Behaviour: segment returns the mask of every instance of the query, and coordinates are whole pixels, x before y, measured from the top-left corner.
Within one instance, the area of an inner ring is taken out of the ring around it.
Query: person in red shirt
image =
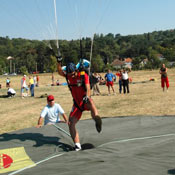
[[[39,75],[37,75],[36,79],[37,77],[37,82],[36,86],[39,87]]]
[[[62,69],[61,64],[58,60],[57,69],[58,67],[58,73],[66,78],[67,82],[73,98],[73,106],[69,116],[69,127],[70,133],[75,145],[75,150],[77,151],[81,150],[81,146],[78,132],[75,125],[80,119],[82,115],[82,112],[86,110],[91,111],[91,115],[95,122],[96,128],[98,132],[101,132],[102,126],[102,121],[98,114],[97,108],[96,107],[91,97],[90,85],[89,78],[88,74],[83,71],[81,71],[77,70],[75,64],[71,63],[67,64],[65,73]]]
[[[121,95],[122,89],[122,70],[121,70],[117,73],[116,74],[119,78],[119,82],[118,80],[119,84],[119,92]]]

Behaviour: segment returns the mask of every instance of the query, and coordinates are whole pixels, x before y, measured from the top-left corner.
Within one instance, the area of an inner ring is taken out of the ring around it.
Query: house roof
[[[112,63],[113,66],[119,65],[123,65],[124,63],[125,62],[118,59],[115,59]]]
[[[126,57],[124,61],[127,63],[131,63],[132,61],[132,59],[128,57],[127,59]]]

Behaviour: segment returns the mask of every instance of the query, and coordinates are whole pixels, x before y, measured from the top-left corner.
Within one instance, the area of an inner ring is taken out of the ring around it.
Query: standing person
[[[122,70],[120,70],[118,74],[117,72],[116,74],[119,78],[119,82],[118,80],[119,86],[119,92],[121,95],[122,89]]]
[[[37,82],[36,87],[39,87],[39,75],[37,75],[36,80],[37,78]]]
[[[37,85],[37,79],[35,74],[33,77],[34,83],[35,88]]]
[[[81,146],[79,136],[79,134],[76,128],[76,124],[80,119],[82,115],[83,111],[87,110],[89,111],[90,109],[91,113],[91,117],[94,119],[97,131],[101,133],[102,125],[102,121],[98,114],[98,112],[94,103],[91,97],[90,85],[89,78],[88,74],[83,71],[80,72],[76,67],[75,64],[71,63],[67,64],[66,68],[66,72],[62,71],[61,63],[58,59],[57,69],[58,67],[58,73],[66,78],[67,82],[73,98],[73,106],[69,116],[69,128],[71,136],[75,145],[75,150],[77,151],[81,150]]]
[[[161,74],[161,88],[162,86],[164,92],[165,88],[165,84],[166,84],[167,92],[169,87],[169,82],[167,72],[168,69],[166,68],[165,64],[162,64],[162,68],[161,66],[159,73]]]
[[[38,123],[36,127],[39,128],[42,126],[43,122],[44,119],[44,125],[49,125],[61,122],[67,123],[68,125],[68,119],[64,111],[60,105],[56,103],[55,104],[54,96],[52,95],[48,95],[47,98],[47,104],[42,111],[38,120]],[[62,115],[64,119],[64,121],[60,120],[60,115]]]
[[[54,86],[55,85],[54,74],[52,72],[52,84],[50,85]]]
[[[93,75],[97,80],[93,87],[93,95],[100,95],[101,93],[100,94],[99,84],[100,80],[100,76],[95,72]]]
[[[6,87],[9,88],[10,86],[10,80],[7,76],[6,83]]]
[[[128,73],[132,71],[131,70],[130,68],[129,71],[126,71],[126,69],[123,69],[122,76],[123,92],[125,95],[127,89],[127,93],[131,92],[129,90],[129,78]]]
[[[107,72],[105,75],[106,83],[107,88],[108,86],[108,95],[110,95],[110,89],[111,87],[113,92],[115,95],[115,91],[113,85],[114,85],[114,81],[115,77],[113,73],[112,74],[109,68]]]
[[[35,84],[34,86],[34,81],[32,77],[30,75],[29,78],[29,85],[30,89],[31,97],[34,97],[34,88]]]
[[[28,96],[29,90],[29,89],[26,83],[26,76],[25,74],[21,80],[21,95],[23,99],[25,96]],[[27,94],[25,93],[24,92],[24,88],[26,90]]]

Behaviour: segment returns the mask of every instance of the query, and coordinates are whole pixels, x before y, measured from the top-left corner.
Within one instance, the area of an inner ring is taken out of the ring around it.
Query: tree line
[[[113,69],[111,63],[116,59],[122,60],[128,57],[132,58],[133,69],[137,70],[140,69],[155,69],[159,68],[162,62],[157,55],[163,55],[164,59],[163,62],[168,66],[174,66],[175,58],[175,30],[158,31],[155,31],[150,33],[146,33],[137,35],[131,35],[123,36],[119,34],[115,34],[110,33],[106,35],[100,34],[95,34],[93,44],[91,65],[92,71],[100,72],[104,71],[109,68]],[[14,38],[10,39],[7,35],[7,37],[0,37],[0,74],[7,72],[25,73],[42,72],[56,72],[56,58],[52,51],[49,44],[55,40],[50,41],[44,40],[41,41],[37,40],[31,40],[20,38]],[[66,65],[69,61],[77,63],[81,57],[85,58],[89,60],[91,51],[91,38],[86,37],[79,40],[60,40],[59,43],[60,50],[63,58],[63,65]],[[144,66],[140,67],[140,63],[145,59],[147,59],[147,62]],[[8,55],[14,58],[11,62],[7,59]]]

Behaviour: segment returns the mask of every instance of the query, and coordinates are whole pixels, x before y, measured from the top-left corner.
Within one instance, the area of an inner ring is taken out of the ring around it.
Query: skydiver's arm
[[[86,88],[86,96],[90,97],[91,95],[90,84],[85,84]]]
[[[58,62],[57,65],[58,74],[65,77],[65,75],[62,69],[61,62]]]

